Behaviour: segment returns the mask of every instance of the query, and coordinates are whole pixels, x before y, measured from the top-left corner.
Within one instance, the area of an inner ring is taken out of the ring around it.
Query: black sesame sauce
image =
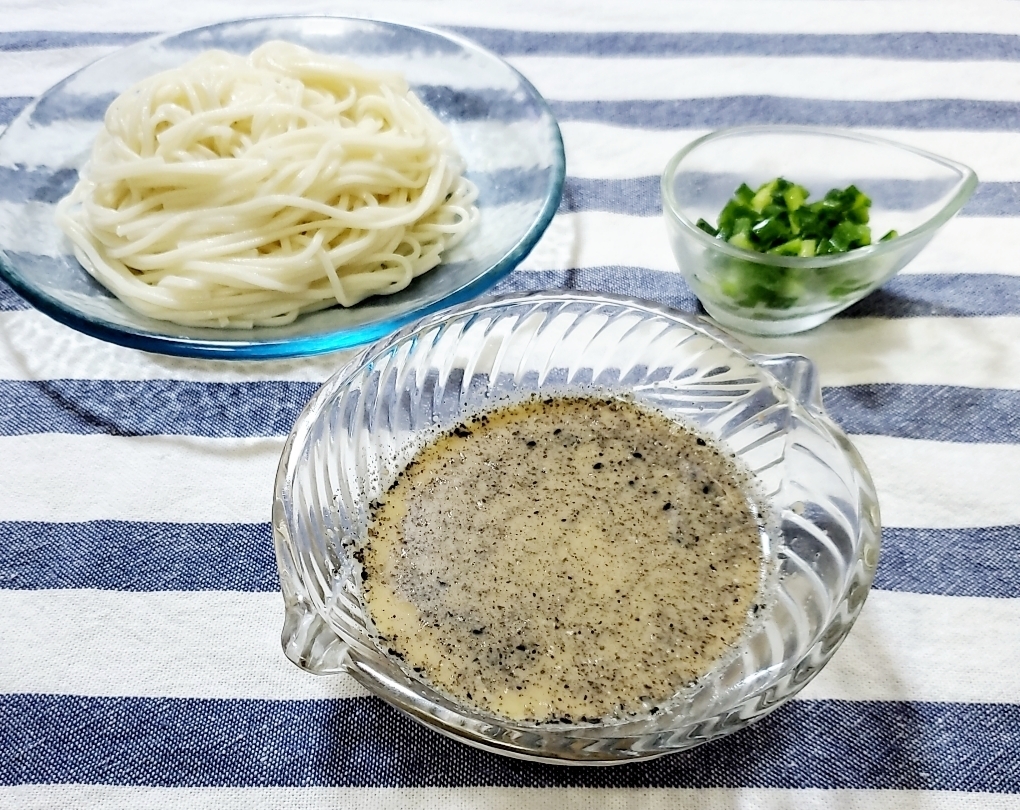
[[[719,447],[661,415],[623,400],[559,398],[531,401],[468,420],[423,449],[373,510],[364,557],[364,598],[377,628],[395,655],[451,696],[508,719],[569,722],[635,714],[666,700],[707,672],[744,632],[761,588],[763,565],[760,526],[747,494],[748,479]]]

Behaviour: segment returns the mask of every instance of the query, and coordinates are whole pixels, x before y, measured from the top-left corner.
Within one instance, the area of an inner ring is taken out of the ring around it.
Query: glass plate
[[[311,355],[369,342],[420,316],[477,296],[512,270],[531,250],[553,217],[561,196],[565,167],[562,139],[552,112],[535,88],[507,63],[464,38],[437,31],[375,21],[328,17],[281,17],[230,22],[147,40],[100,59],[61,82],[27,107],[0,137],[0,169],[8,178],[0,205],[0,275],[31,304],[62,323],[103,340],[165,354],[227,358],[263,358]],[[468,238],[445,256],[443,263],[395,295],[375,297],[348,309],[338,307],[304,316],[287,326],[251,330],[181,327],[133,312],[91,278],[74,257],[71,246],[54,221],[54,204],[72,189],[110,102],[129,86],[149,75],[181,65],[207,49],[216,48],[244,55],[273,38],[290,41],[324,53],[347,56],[367,68],[395,70],[403,74],[419,97],[449,128],[479,192],[480,223]]]

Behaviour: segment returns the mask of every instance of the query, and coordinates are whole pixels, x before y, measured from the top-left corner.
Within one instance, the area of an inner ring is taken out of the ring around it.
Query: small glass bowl
[[[813,328],[872,292],[901,269],[926,245],[938,229],[960,210],[978,184],[976,173],[962,164],[896,142],[848,131],[790,126],[753,126],[720,130],[691,142],[668,162],[661,180],[663,208],[671,246],[680,270],[708,312],[723,326],[751,334],[768,335],[790,334]],[[700,217],[715,226],[721,210],[742,182],[754,188],[778,176],[808,188],[811,202],[820,199],[831,189],[854,185],[871,198],[872,245],[845,253],[809,258],[776,256],[744,250],[706,233],[695,225]],[[900,235],[884,243],[876,240],[892,229]]]
[[[285,607],[283,651],[296,665],[317,674],[349,673],[372,692],[429,727],[489,751],[545,762],[600,764],[638,760],[686,749],[728,734],[767,714],[802,689],[831,657],[857,617],[873,580],[879,548],[879,511],[870,475],[844,434],[823,413],[815,368],[804,357],[754,355],[697,317],[626,299],[582,293],[537,293],[466,304],[426,318],[373,345],[328,380],[300,415],[283,451],[276,480],[273,528]],[[768,541],[773,572],[767,600],[771,602],[730,653],[693,686],[643,716],[614,723],[539,724],[509,721],[466,706],[431,686],[378,644],[361,593],[361,567],[355,554],[366,540],[369,508],[430,437],[472,415],[533,395],[625,395],[714,436],[752,470],[773,513]]]

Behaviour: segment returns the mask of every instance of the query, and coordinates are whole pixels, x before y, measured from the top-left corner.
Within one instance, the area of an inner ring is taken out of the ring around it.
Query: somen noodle
[[[401,76],[366,71],[344,59],[321,55],[288,43],[270,41],[246,58],[209,50],[183,66],[146,79],[114,100],[76,187],[58,204],[57,217],[84,267],[127,305],[154,318],[195,326],[240,327],[287,324],[303,313],[339,304],[348,308],[368,297],[400,292],[417,276],[439,265],[442,252],[462,239],[477,220],[476,189],[465,177],[448,130],[410,91]]]

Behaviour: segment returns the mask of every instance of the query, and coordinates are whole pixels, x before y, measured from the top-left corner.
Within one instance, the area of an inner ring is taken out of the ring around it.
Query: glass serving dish
[[[638,760],[685,749],[728,734],[769,713],[803,688],[831,657],[857,617],[871,585],[879,550],[879,511],[871,479],[858,453],[823,411],[814,366],[804,357],[754,355],[701,319],[632,300],[582,293],[537,293],[466,304],[426,318],[367,348],[323,385],[299,417],[283,451],[277,475],[273,527],[285,609],[283,651],[296,665],[316,674],[349,673],[372,692],[431,728],[490,751],[538,761],[595,764]],[[616,723],[539,724],[507,721],[464,705],[434,688],[378,645],[363,600],[357,551],[365,541],[369,507],[429,437],[495,405],[540,394],[592,394],[625,395],[712,434],[753,472],[774,514],[768,542],[775,576],[769,587],[770,607],[753,623],[737,646],[706,675],[655,713]]]
[[[662,176],[661,190],[668,235],[679,269],[707,310],[720,324],[746,333],[765,335],[789,334],[813,328],[872,292],[906,265],[965,203],[978,184],[976,173],[960,163],[884,139],[847,131],[790,126],[750,126],[717,131],[690,143],[669,161]],[[810,203],[820,199],[831,189],[855,185],[872,199],[871,218],[872,245],[847,252],[806,258],[757,253],[713,237],[696,226],[699,217],[716,226],[720,212],[742,182],[754,189],[778,176],[805,187],[811,192]],[[878,238],[892,229],[900,235],[883,243]]]
[[[553,114],[536,89],[506,62],[464,38],[443,32],[376,21],[330,17],[280,17],[230,22],[143,41],[98,60],[61,82],[23,110],[0,137],[0,173],[6,185],[0,212],[0,276],[34,306],[64,324],[106,341],[166,354],[228,358],[266,358],[317,354],[369,342],[420,316],[479,295],[512,270],[529,253],[555,214],[561,196],[565,167],[562,139]],[[395,295],[373,297],[349,309],[337,307],[303,316],[290,325],[249,330],[186,327],[148,318],[124,306],[82,268],[54,219],[54,205],[73,188],[112,99],[140,79],[179,66],[211,47],[246,55],[259,45],[273,39],[289,41],[323,53],[346,56],[366,68],[400,71],[423,102],[446,124],[479,192],[480,222],[470,235],[442,258],[443,262]]]

